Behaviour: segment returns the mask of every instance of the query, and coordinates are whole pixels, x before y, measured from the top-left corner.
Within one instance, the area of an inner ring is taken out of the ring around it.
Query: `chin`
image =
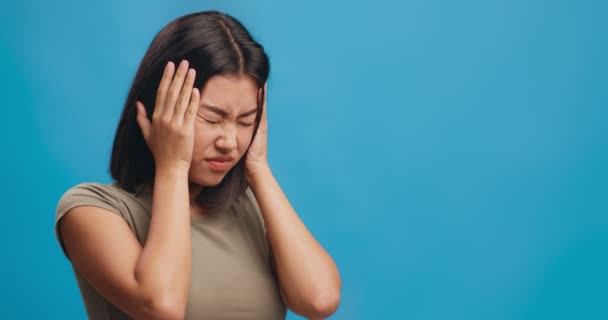
[[[189,178],[190,182],[204,187],[213,187],[219,185],[225,177],[227,173],[221,173],[210,171],[212,172],[208,172],[204,170],[191,170],[189,174]]]
[[[212,177],[208,176],[204,177],[196,176],[190,176],[190,182],[205,187],[214,187],[220,184],[223,179],[226,175],[222,175],[218,177]]]
[[[212,170],[207,167],[205,163],[197,163],[197,165],[191,166],[189,173],[189,178],[190,182],[204,187],[214,187],[220,184],[224,180],[228,173],[235,169],[236,165],[234,165],[230,168],[224,172],[220,172]]]

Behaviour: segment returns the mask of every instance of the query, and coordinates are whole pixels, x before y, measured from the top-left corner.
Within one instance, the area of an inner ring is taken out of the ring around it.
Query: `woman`
[[[325,318],[336,310],[339,302],[341,283],[336,265],[299,219],[271,172],[267,159],[266,83],[269,72],[268,58],[264,50],[236,19],[218,12],[200,12],[176,19],[160,31],[151,44],[140,65],[126,101],[116,134],[112,152],[110,171],[115,182],[110,184],[82,183],[68,190],[60,200],[57,208],[55,232],[67,258],[71,261],[90,319],[285,319],[286,306],[296,313],[311,319]]]

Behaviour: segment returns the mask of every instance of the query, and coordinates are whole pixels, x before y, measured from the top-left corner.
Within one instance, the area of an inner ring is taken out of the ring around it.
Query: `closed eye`
[[[206,122],[212,124],[216,124],[220,122],[218,121],[212,121],[205,118],[203,118]]]

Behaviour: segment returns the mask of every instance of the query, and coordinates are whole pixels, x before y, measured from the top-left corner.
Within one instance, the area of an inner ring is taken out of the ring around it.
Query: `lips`
[[[215,158],[210,158],[206,159],[208,163],[210,168],[216,171],[225,171],[231,167],[233,161],[233,157],[213,157]]]
[[[219,156],[217,157],[207,158],[206,160],[210,161],[227,162],[231,162],[233,161],[233,157],[227,156]]]

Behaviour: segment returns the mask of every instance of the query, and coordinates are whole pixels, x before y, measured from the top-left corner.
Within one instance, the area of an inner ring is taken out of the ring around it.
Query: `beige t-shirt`
[[[264,221],[253,193],[248,189],[245,195],[238,198],[228,210],[216,215],[191,217],[192,261],[191,283],[185,319],[286,319],[286,308],[281,298],[276,274],[272,268],[265,233]],[[56,209],[55,234],[67,257],[57,226],[60,220],[69,209],[79,206],[93,206],[106,209],[122,217],[143,246],[149,229],[151,209],[151,192],[144,192],[137,196],[122,189],[115,184],[82,183],[66,191],[60,200]],[[89,320],[101,320],[130,319],[130,317],[101,296],[77,270],[73,268],[83,299]]]

